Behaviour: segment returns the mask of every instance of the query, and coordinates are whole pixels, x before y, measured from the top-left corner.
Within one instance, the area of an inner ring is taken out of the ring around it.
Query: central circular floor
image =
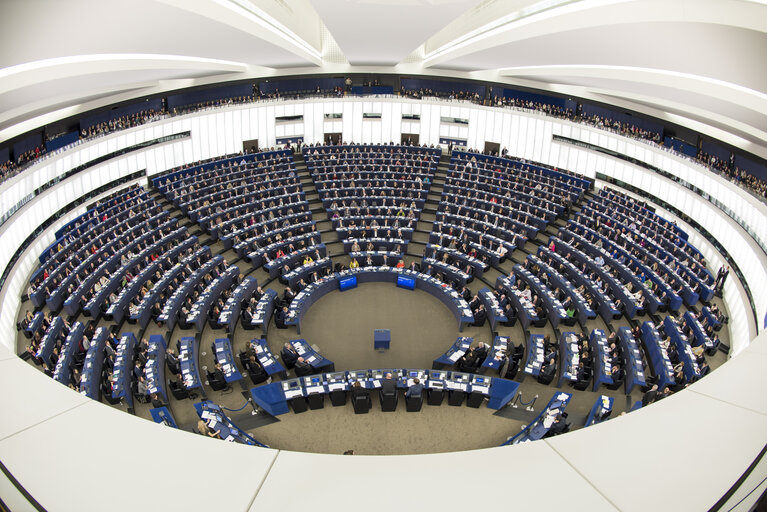
[[[293,330],[270,329],[268,339],[273,350],[279,348],[285,340],[298,337],[319,348],[323,356],[334,361],[336,370],[346,370],[376,368],[431,368],[432,361],[446,351],[459,336],[472,336],[477,341],[492,343],[489,327],[468,328],[462,333],[458,331],[458,322],[450,310],[437,298],[422,290],[409,290],[398,288],[392,283],[381,283],[375,282],[362,284],[358,287],[344,292],[334,291],[323,297],[311,307],[303,319],[301,334],[297,336]],[[391,333],[391,345],[389,350],[379,352],[373,348],[373,334],[375,329],[389,329]]]
[[[473,337],[475,342],[492,343],[490,327],[465,327],[464,332],[459,332],[457,319],[439,299],[424,291],[397,288],[393,283],[372,282],[344,292],[334,291],[326,295],[313,305],[303,318],[301,335],[296,334],[294,329],[282,330],[270,327],[268,337],[270,346],[275,353],[288,339],[303,338],[320,349],[321,354],[334,362],[337,371],[374,368],[431,368],[433,360],[443,354],[459,336]],[[406,413],[404,400],[401,395],[396,412],[381,412],[377,391],[371,391],[373,406],[368,414],[355,415],[349,402],[345,407],[334,407],[326,398],[324,408],[297,414],[291,412],[278,418],[279,422],[260,427],[254,434],[261,441],[282,449],[319,453],[340,453],[353,448],[357,454],[408,454],[448,452],[497,446],[519,430],[521,422],[494,415],[495,411],[482,406],[478,409],[448,406],[446,400],[438,407],[425,404],[419,413]],[[379,352],[373,348],[373,333],[375,329],[390,329],[392,342],[390,350]]]

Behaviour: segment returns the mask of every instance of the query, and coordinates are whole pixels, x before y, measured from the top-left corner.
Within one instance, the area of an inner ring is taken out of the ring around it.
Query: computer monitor
[[[320,382],[320,378],[318,377],[312,377],[311,380],[312,383],[315,384],[319,383]]]
[[[416,371],[410,371],[409,374],[410,377],[413,378],[418,377],[418,372]]]
[[[476,377],[475,380],[476,383],[480,384],[484,383],[484,377]]]

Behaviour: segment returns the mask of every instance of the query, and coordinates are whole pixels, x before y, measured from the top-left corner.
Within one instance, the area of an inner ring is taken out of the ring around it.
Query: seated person
[[[406,398],[416,397],[420,397],[422,393],[423,389],[423,384],[420,383],[420,381],[417,377],[413,379],[413,383],[407,390],[405,394]]]
[[[567,432],[568,427],[562,414],[558,414],[554,422],[549,429],[548,433],[543,437],[548,437],[558,435]]]
[[[381,395],[385,396],[392,395],[396,394],[396,381],[392,377],[392,372],[387,372],[381,382],[381,387],[380,391]]]
[[[297,377],[300,377],[310,375],[314,372],[314,368],[302,357],[298,357],[295,363],[295,368],[294,366],[295,372]]]
[[[477,356],[476,356],[474,348],[470,347],[464,355],[457,361],[456,366],[459,371],[466,372],[472,372],[476,370],[480,363]]]
[[[291,344],[286,342],[281,350],[281,356],[284,363],[287,369],[292,369],[295,365],[296,362],[299,357],[298,353]]]
[[[354,269],[359,268],[360,265],[356,258],[352,258],[351,263],[350,261],[349,267],[350,269]]]
[[[474,351],[474,353],[478,358],[480,361],[484,361],[486,357],[488,352],[488,348],[486,344],[485,343],[480,341]]]
[[[352,401],[355,401],[356,399],[369,398],[369,393],[367,389],[363,388],[359,382],[355,381],[351,387],[351,391]]]
[[[479,304],[478,308],[474,312],[474,321],[473,326],[483,326],[487,318],[487,313],[483,304]]]
[[[288,315],[289,311],[288,306],[284,306],[276,312],[275,317],[275,324],[277,328],[282,329],[286,329],[287,327],[286,323],[289,319]]]
[[[225,375],[223,371],[222,366],[220,362],[217,362],[215,365],[214,371],[209,373],[211,377],[212,375],[213,380],[215,380],[219,382],[225,382]]]

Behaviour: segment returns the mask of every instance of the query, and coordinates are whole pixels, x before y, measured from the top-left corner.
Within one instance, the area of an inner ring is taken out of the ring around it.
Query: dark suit
[[[369,393],[367,389],[361,387],[359,388],[353,387],[352,386],[351,391],[352,400],[354,400],[361,397],[369,397]]]
[[[483,326],[487,318],[487,313],[485,309],[478,309],[478,310],[474,312],[474,323],[471,325],[477,326]]]
[[[288,369],[290,369],[294,367],[297,360],[299,356],[295,350],[288,350],[284,346],[281,352],[282,359]]]
[[[396,382],[393,378],[389,379],[384,378],[382,381],[381,390],[380,390],[383,395],[391,395],[396,393]]]
[[[406,397],[409,398],[415,396],[419,396],[422,394],[423,388],[423,384],[419,383],[415,384],[415,383],[409,387],[405,394]]]
[[[212,374],[214,380],[221,382],[225,382],[225,375],[222,370],[218,369],[215,369]]]
[[[308,363],[304,361],[296,361],[295,366],[295,370],[297,378],[301,376],[311,375],[314,371],[313,367]]]
[[[482,346],[484,347],[479,347],[475,348],[474,353],[474,354],[478,361],[484,361],[487,355],[488,351],[487,346]]]

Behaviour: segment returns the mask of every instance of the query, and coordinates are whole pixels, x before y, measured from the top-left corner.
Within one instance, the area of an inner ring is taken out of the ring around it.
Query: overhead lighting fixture
[[[512,29],[513,25],[533,16],[573,4],[587,4],[581,8],[589,8],[605,4],[615,4],[616,0],[541,0],[535,3],[519,9],[467,33],[426,54],[424,58],[424,65],[445,54]]]
[[[183,63],[212,65],[220,67],[235,68],[242,71],[247,70],[247,65],[243,63],[218,59],[173,55],[139,54],[89,54],[87,55],[78,55],[45,59],[24,63],[9,67],[0,69],[0,78],[5,78],[16,74],[63,65],[78,64],[92,62],[148,61],[167,61]]]
[[[292,45],[296,46],[318,60],[322,60],[322,56],[320,52],[307,42],[257,6],[249,0],[213,0],[219,5],[233,11],[264,28],[273,34]]]

